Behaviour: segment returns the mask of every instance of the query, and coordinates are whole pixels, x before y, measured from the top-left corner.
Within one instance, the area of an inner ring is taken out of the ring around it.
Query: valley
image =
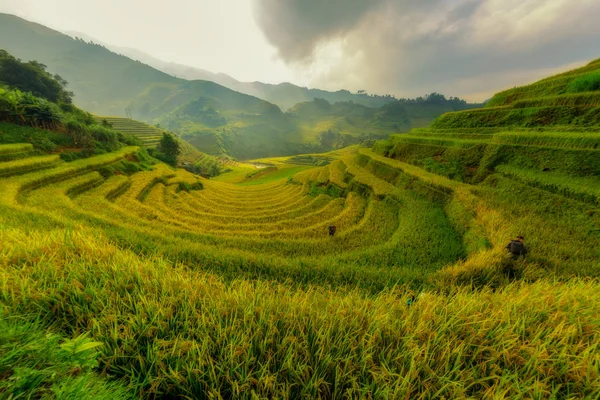
[[[161,398],[242,399],[275,398],[460,399],[475,398],[600,399],[600,61],[497,94],[484,104],[471,104],[435,93],[415,100],[397,99],[373,108],[358,102],[313,98],[282,111],[276,104],[208,82],[176,78],[107,50],[10,16],[0,15],[0,49],[8,41],[2,32],[22,32],[11,39],[10,53],[49,64],[29,63],[0,52],[0,398],[152,399]],[[522,235],[529,252],[512,254],[506,243]],[[121,115],[128,108],[140,121]]]
[[[85,110],[101,116],[126,117],[128,112],[135,120],[160,126],[177,134],[202,152],[212,156],[224,156],[244,160],[255,158],[329,151],[370,139],[385,139],[390,128],[395,132],[407,132],[413,125],[420,126],[427,125],[443,112],[476,107],[456,98],[446,98],[437,94],[417,99],[376,98],[365,95],[342,94],[338,95],[323,91],[306,92],[296,97],[297,87],[282,85],[273,96],[262,96],[275,101],[287,97],[301,101],[289,111],[260,98],[238,92],[214,82],[205,80],[187,80],[174,77],[140,62],[112,52],[102,45],[86,42],[10,15],[0,14],[0,47],[23,61],[37,60],[47,66],[53,74],[58,74],[69,82],[69,89],[75,93],[75,103]]]

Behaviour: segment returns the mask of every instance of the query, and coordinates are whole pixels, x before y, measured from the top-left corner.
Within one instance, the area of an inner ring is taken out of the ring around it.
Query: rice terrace
[[[241,93],[209,81],[176,77],[82,39],[75,39],[11,15],[0,13],[0,28],[19,34],[19,40],[0,36],[0,85],[0,399],[600,399],[600,60],[495,94],[483,104],[435,94],[412,100],[354,94],[353,100],[328,101],[318,97],[283,113],[275,102],[275,88],[268,100]],[[101,72],[82,73],[89,59],[106,64],[106,73],[127,76],[111,92],[101,92]],[[71,57],[66,63],[46,55],[52,45],[52,52]]]

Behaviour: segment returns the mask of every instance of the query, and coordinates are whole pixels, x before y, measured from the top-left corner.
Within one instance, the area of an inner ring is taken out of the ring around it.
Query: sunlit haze
[[[330,90],[346,89],[401,96],[415,96],[435,91],[472,100],[483,100],[498,90],[532,81],[557,71],[587,62],[600,54],[600,25],[596,22],[600,11],[600,2],[596,0],[428,0],[424,1],[360,0],[334,0],[326,2],[318,0],[172,0],[167,2],[150,0],[0,0],[0,12],[12,13],[63,32],[76,32],[103,44],[136,49],[162,60],[228,74],[238,80],[277,83],[287,81],[303,86],[317,87]]]

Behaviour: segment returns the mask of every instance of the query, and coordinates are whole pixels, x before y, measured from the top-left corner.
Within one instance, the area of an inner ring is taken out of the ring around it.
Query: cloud
[[[440,91],[450,95],[475,96],[501,89],[499,82],[512,86],[526,82],[507,82],[509,77],[535,79],[545,70],[587,61],[600,56],[600,25],[596,22],[600,11],[600,1],[594,0],[442,0],[253,0],[256,20],[266,38],[277,50],[280,57],[291,66],[297,66],[314,86],[343,87],[412,96],[433,91]]]
[[[254,13],[259,25],[263,30],[269,41],[276,46],[281,57],[287,62],[304,60],[310,57],[314,51],[315,45],[320,41],[346,34],[367,14],[385,2],[384,0],[290,0],[286,1],[276,0],[260,0],[254,2]]]

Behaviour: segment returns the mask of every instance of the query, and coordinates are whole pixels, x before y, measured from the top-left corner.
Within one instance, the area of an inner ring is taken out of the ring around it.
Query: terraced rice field
[[[233,165],[230,174],[213,181],[161,163],[127,176],[112,163],[136,162],[140,149],[130,146],[117,152],[66,163],[56,155],[37,155],[27,143],[0,146],[0,325],[9,333],[0,336],[0,376],[10,376],[13,399],[21,395],[23,376],[43,391],[54,390],[49,383],[58,367],[46,361],[31,369],[31,361],[48,349],[64,374],[85,385],[81,371],[94,371],[93,381],[119,398],[378,398],[392,399],[477,398],[600,399],[600,191],[600,124],[595,124],[598,93],[564,95],[574,82],[599,66],[597,61],[577,72],[564,74],[531,86],[500,93],[487,109],[443,115],[433,126],[379,142],[372,148],[352,147],[329,153],[321,161],[312,156],[285,158],[261,160],[271,166],[258,171],[247,165]],[[531,252],[523,259],[507,263],[505,245],[515,235],[524,235]],[[330,225],[338,227],[335,236],[327,234]],[[409,306],[405,300],[411,295],[418,295]],[[33,329],[22,341],[14,339]]]
[[[0,251],[3,278],[7,283],[0,293],[3,304],[15,312],[34,315],[70,336],[88,332],[102,344],[99,361],[103,370],[132,383],[130,389],[142,397],[239,398],[267,397],[300,398],[388,397],[393,398],[461,398],[491,393],[587,397],[598,395],[600,381],[590,356],[598,350],[595,282],[579,280],[563,284],[543,280],[535,284],[511,285],[496,271],[507,236],[523,229],[547,260],[534,255],[523,273],[526,280],[535,281],[558,259],[569,274],[593,275],[598,248],[565,257],[569,249],[552,238],[547,249],[527,229],[559,231],[576,222],[580,229],[590,223],[581,219],[549,221],[537,211],[517,220],[500,187],[515,184],[499,181],[494,188],[458,182],[358,146],[334,153],[328,166],[303,169],[282,177],[278,171],[259,184],[245,186],[205,179],[159,163],[153,170],[104,178],[96,170],[124,159],[134,160],[138,147],[65,164],[55,157],[27,157],[28,146],[0,146],[0,154],[15,156],[0,163],[0,233],[9,250]],[[463,287],[506,286],[500,293],[472,292]],[[406,307],[405,296],[424,290],[416,306]],[[590,373],[575,375],[558,370],[568,360],[573,368]],[[536,199],[519,198],[520,206],[530,210]],[[569,205],[574,216],[585,213],[574,201]],[[600,237],[589,236],[586,245],[600,244]],[[329,224],[338,227],[335,237],[328,236]],[[523,363],[518,354],[531,354],[531,362]],[[570,332],[570,340],[563,340],[560,329]],[[539,369],[556,371],[544,378]],[[568,319],[575,306],[579,318]],[[490,373],[490,364],[504,368]],[[446,385],[448,378],[460,384]],[[582,239],[573,232],[573,242]]]
[[[373,187],[374,195],[351,191],[341,197],[332,197],[325,194],[309,195],[309,184],[303,177],[306,167],[281,170],[261,179],[266,183],[243,186],[203,179],[182,170],[174,170],[161,163],[152,171],[136,173],[130,177],[117,176],[103,181],[94,168],[115,161],[135,151],[126,149],[117,155],[106,155],[68,164],[62,163],[54,156],[35,157],[0,163],[4,186],[14,189],[5,193],[5,200],[21,205],[62,215],[66,218],[102,226],[115,239],[142,252],[159,251],[172,260],[206,268],[223,274],[256,276],[269,275],[281,280],[292,278],[307,284],[320,279],[331,279],[331,283],[343,285],[354,275],[366,275],[361,285],[371,289],[384,288],[390,281],[420,280],[418,271],[424,268],[433,271],[464,256],[461,240],[445,218],[441,204],[398,191],[352,162],[358,153],[354,152],[329,166],[305,171],[318,174],[324,180],[327,175],[337,176],[341,186],[348,186],[343,180],[353,179]],[[412,250],[398,258],[398,244],[409,239],[412,230],[423,230],[428,227],[421,240],[444,240],[444,251],[435,252]],[[203,184],[205,190],[188,192],[179,190],[179,182],[193,183],[199,181]],[[423,211],[422,220],[407,220],[408,211],[413,212]],[[331,225],[337,226],[336,236],[329,237],[327,228]],[[248,266],[242,271],[237,270],[237,262]],[[289,179],[296,171],[299,179]],[[426,268],[422,264],[425,257],[428,261]],[[328,273],[334,278],[324,278]]]
[[[96,119],[100,122],[106,120],[116,130],[138,137],[142,142],[145,147],[153,148],[158,145],[164,131],[160,129],[142,122],[126,118],[118,117],[113,117],[97,116]]]

